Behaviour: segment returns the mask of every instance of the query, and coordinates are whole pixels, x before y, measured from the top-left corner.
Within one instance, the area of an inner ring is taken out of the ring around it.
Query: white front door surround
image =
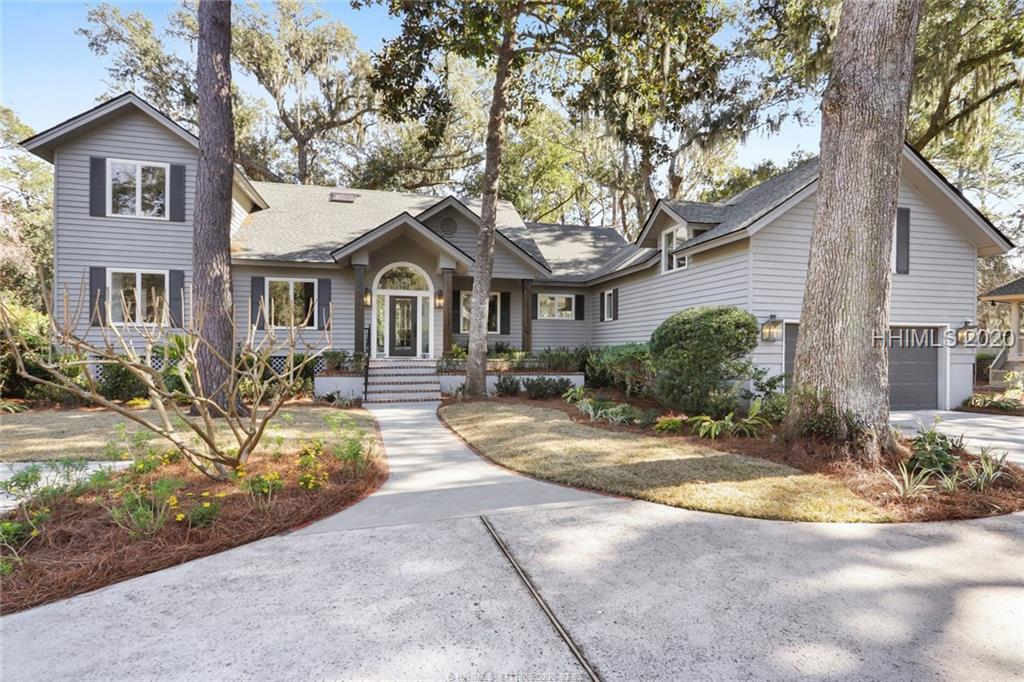
[[[416,358],[434,359],[434,284],[432,279],[423,268],[413,263],[404,261],[396,261],[382,268],[375,276],[371,290],[371,358],[390,358],[391,338],[390,302],[393,296],[412,297],[416,299]],[[425,288],[419,289],[389,288],[381,281],[387,273],[402,267],[410,269],[420,275],[425,283]]]

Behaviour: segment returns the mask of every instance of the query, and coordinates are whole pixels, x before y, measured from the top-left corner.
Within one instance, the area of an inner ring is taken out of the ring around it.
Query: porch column
[[[532,351],[532,300],[533,294],[532,289],[533,279],[522,279],[522,351],[527,352]]]
[[[450,352],[452,347],[452,321],[453,307],[455,303],[453,300],[453,269],[449,268],[442,268],[443,288],[443,318],[442,323],[443,335],[443,339],[441,351],[442,356]]]
[[[360,264],[352,264],[354,284],[354,355],[363,355],[368,349],[364,348],[365,334],[365,310],[364,297],[366,265]]]
[[[1018,361],[1024,359],[1024,339],[1021,338],[1021,301],[1012,301],[1010,304],[1010,328],[1014,333],[1016,342],[1008,354],[1007,359],[1011,361]]]

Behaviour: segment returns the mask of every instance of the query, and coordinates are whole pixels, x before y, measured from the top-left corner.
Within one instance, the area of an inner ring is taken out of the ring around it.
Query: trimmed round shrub
[[[749,312],[734,307],[721,306],[686,309],[669,317],[652,334],[649,348],[655,372],[654,395],[664,406],[693,415],[705,414],[718,417],[735,408],[738,385],[751,376],[753,364],[743,358],[757,346],[759,328],[756,318]]]

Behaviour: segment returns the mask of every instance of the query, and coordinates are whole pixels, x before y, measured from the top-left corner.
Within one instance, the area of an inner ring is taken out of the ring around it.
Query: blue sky
[[[16,2],[0,0],[0,103],[13,109],[22,120],[36,130],[42,130],[93,106],[106,92],[106,59],[92,55],[84,38],[74,32],[84,24],[89,4],[81,2]],[[805,128],[791,123],[774,135],[753,134],[739,151],[738,162],[747,165],[766,159],[785,162],[796,149],[817,152],[819,132],[816,124]],[[400,26],[380,5],[357,11],[347,1],[323,3],[324,9],[349,27],[357,37],[361,48],[370,52],[378,49],[384,40],[397,34]],[[123,10],[141,10],[159,27],[177,3],[161,2],[122,3]]]

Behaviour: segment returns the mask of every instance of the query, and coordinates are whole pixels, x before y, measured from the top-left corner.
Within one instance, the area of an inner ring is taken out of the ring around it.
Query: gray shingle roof
[[[1024,296],[1024,277],[1018,279],[991,290],[983,295],[984,297],[997,296],[1006,296],[1019,295]]]
[[[550,279],[567,282],[581,282],[591,278],[594,272],[605,266],[614,258],[622,254],[623,249],[630,246],[621,234],[613,228],[563,224],[531,223],[525,225],[533,242],[539,249],[552,272]]]
[[[237,257],[267,260],[317,262],[333,262],[330,252],[404,212],[415,216],[441,201],[441,197],[396,192],[263,182],[257,182],[253,185],[269,205],[267,209],[250,214],[243,222],[233,239],[232,252]],[[514,207],[509,202],[498,202],[497,228],[514,243],[543,264],[543,256],[531,239]],[[350,192],[359,195],[353,203],[330,202],[329,197],[332,191]],[[479,216],[479,200],[463,202]]]
[[[698,202],[665,201],[671,208],[689,222],[709,222],[718,224],[704,233],[681,244],[679,250],[686,249],[722,236],[744,229],[812,183],[818,177],[818,158],[805,161],[792,169],[742,192],[719,204],[702,204]]]

